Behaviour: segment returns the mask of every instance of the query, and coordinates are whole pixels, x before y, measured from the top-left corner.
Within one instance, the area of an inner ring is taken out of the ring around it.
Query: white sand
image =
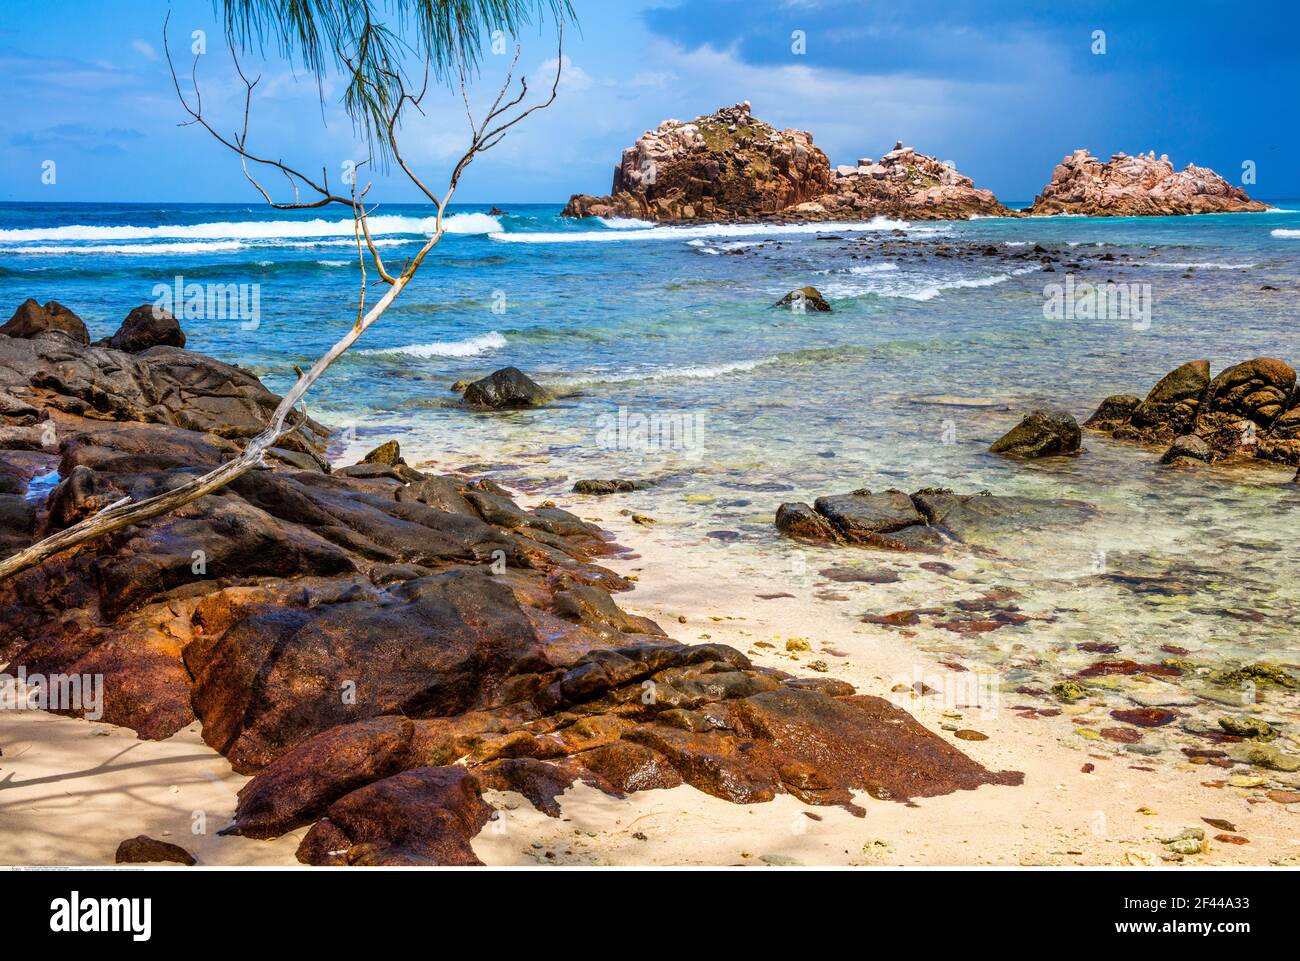
[[[684,786],[616,800],[580,784],[564,795],[562,818],[547,818],[516,794],[491,794],[503,815],[474,841],[475,850],[487,864],[826,865],[863,864],[980,865],[1162,864],[1159,839],[1193,826],[1218,834],[1201,817],[1230,820],[1251,843],[1239,846],[1211,841],[1209,853],[1186,858],[1189,865],[1257,864],[1300,859],[1300,808],[1252,798],[1258,791],[1200,786],[1225,775],[1219,768],[1118,753],[1113,746],[1072,736],[1067,717],[1024,720],[1008,709],[1005,693],[997,711],[960,706],[961,720],[944,717],[943,697],[907,698],[904,705],[933,731],[950,722],[985,733],[988,741],[953,741],[987,768],[1024,771],[1022,787],[989,786],[905,805],[859,796],[865,819],[836,808],[808,808],[787,795],[762,805],[736,806]],[[236,791],[247,781],[201,741],[196,724],[163,742],[140,741],[129,730],[41,713],[0,713],[0,864],[111,864],[118,842],[141,833],[182,845],[206,865],[291,864],[305,828],[271,842],[215,835],[233,814]],[[638,590],[617,599],[628,611],[653,617],[681,641],[721,641],[748,652],[758,662],[802,675],[814,658],[828,661],[829,675],[851,681],[861,693],[889,696],[894,684],[922,677],[933,687],[951,672],[912,649],[898,634],[840,617],[835,603],[814,599],[812,586],[755,584],[754,576],[729,569],[724,548],[685,550],[670,530],[638,527],[619,515],[613,501],[595,517],[642,557],[609,565],[640,578]],[[809,639],[814,649],[791,660],[782,642],[791,635]],[[788,592],[797,597],[758,601],[756,593]],[[197,811],[207,819],[203,833],[192,833]],[[754,648],[755,641],[775,643],[775,649]]]

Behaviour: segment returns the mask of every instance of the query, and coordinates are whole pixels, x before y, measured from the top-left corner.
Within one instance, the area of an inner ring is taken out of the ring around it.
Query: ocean
[[[921,605],[953,585],[915,565],[925,557],[806,547],[778,536],[771,523],[778,504],[856,489],[943,487],[1083,499],[1098,508],[1095,520],[1066,531],[1023,531],[996,551],[954,558],[965,591],[1008,586],[1024,610],[1048,618],[1025,629],[971,637],[922,630],[914,643],[931,652],[953,651],[995,668],[1008,686],[1050,681],[1087,661],[1075,645],[1100,639],[1122,643],[1126,657],[1159,661],[1171,645],[1207,659],[1265,658],[1296,663],[1300,621],[1300,491],[1285,468],[1172,470],[1157,464],[1160,453],[1087,434],[1082,456],[1024,463],[989,455],[989,444],[1036,406],[1063,407],[1082,420],[1110,393],[1145,394],[1161,375],[1190,359],[1209,358],[1213,370],[1260,355],[1300,362],[1300,201],[1279,201],[1270,213],[1166,218],[992,218],[960,222],[660,227],[629,221],[569,221],[557,205],[460,206],[412,286],[309,395],[310,413],[340,431],[333,458],[348,464],[382,441],[398,439],[408,462],[485,472],[516,491],[548,497],[579,512],[594,501],[569,493],[576,478],[626,477],[654,482],[617,503],[656,518],[656,535],[775,590],[831,561],[895,568],[908,574],[898,584],[843,584],[845,618]],[[233,285],[245,295],[239,315],[181,317],[192,348],[244,366],[279,392],[354,322],[359,284],[351,219],[342,210],[280,214],[254,205],[0,204],[0,302],[8,312],[28,297],[59,300],[84,318],[94,337],[110,335],[130,309],[188,285]],[[553,406],[490,415],[464,410],[450,385],[506,366],[517,366],[559,395]],[[1065,281],[1130,285],[1138,312],[1054,315],[1047,305]],[[371,227],[390,266],[412,254],[431,222],[427,206],[393,205],[375,214]],[[827,313],[773,307],[783,293],[806,284],[817,287],[834,308]]]

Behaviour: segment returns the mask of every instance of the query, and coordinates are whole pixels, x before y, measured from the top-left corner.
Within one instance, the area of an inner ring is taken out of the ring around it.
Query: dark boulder
[[[808,310],[820,312],[830,312],[832,307],[815,287],[807,286],[790,291],[773,305],[779,307],[787,307],[795,312],[802,312]]]
[[[839,533],[826,517],[805,503],[797,502],[780,504],[776,514],[775,524],[778,530],[793,538],[817,542],[834,542],[840,539]]]
[[[115,864],[131,864],[168,862],[191,866],[196,864],[195,858],[184,848],[175,844],[155,839],[142,834],[121,842],[116,850]]]
[[[150,303],[133,308],[114,335],[98,344],[128,353],[136,354],[156,346],[185,348],[186,338],[178,320],[169,312]]]
[[[1080,452],[1081,430],[1075,418],[1067,412],[1056,410],[1034,410],[989,448],[992,453],[1021,458],[1035,458],[1075,454]]]
[[[378,446],[365,455],[360,463],[365,464],[375,464],[389,466],[393,466],[406,463],[401,456],[399,443],[393,439]]]
[[[27,339],[48,331],[55,331],[65,334],[78,344],[83,346],[89,344],[89,334],[83,321],[72,311],[55,301],[48,301],[43,307],[30,298],[17,309],[8,322],[0,327],[0,334],[15,338]]]
[[[575,482],[572,489],[574,493],[601,496],[617,493],[623,493],[635,491],[644,486],[635,481],[624,479],[583,479]]]
[[[467,406],[483,409],[511,409],[543,406],[553,398],[551,394],[516,368],[506,367],[468,385],[462,399]]]
[[[1175,439],[1170,447],[1160,459],[1161,464],[1177,464],[1186,460],[1209,463],[1213,458],[1212,451],[1204,439],[1195,435],[1184,435]]]

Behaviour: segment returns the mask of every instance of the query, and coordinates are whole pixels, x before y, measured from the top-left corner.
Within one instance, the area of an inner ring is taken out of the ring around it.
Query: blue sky
[[[566,39],[567,70],[558,104],[531,119],[468,173],[457,199],[472,202],[560,202],[573,192],[605,193],[620,151],[665,117],[688,118],[746,98],[762,120],[810,130],[834,163],[881,155],[898,138],[957,166],[1007,201],[1031,199],[1066,152],[1083,146],[1104,157],[1115,151],[1168,153],[1178,168],[1195,161],[1237,181],[1244,161],[1255,161],[1258,183],[1247,190],[1263,199],[1300,198],[1300,137],[1296,123],[1300,70],[1300,5],[1289,2],[1017,2],[915,0],[574,0],[581,32]],[[208,0],[0,0],[0,200],[255,201],[234,157],[197,129],[185,128],[161,51],[163,16],[172,9],[173,48],[187,64],[190,31],[208,30],[209,51],[198,67],[207,106],[227,129],[237,122],[241,100]],[[365,156],[329,88],[323,107],[314,84],[273,59],[245,65],[262,74],[250,141],[262,150],[316,170]],[[402,142],[410,159],[438,183],[463,146],[466,124],[458,95],[438,90],[425,118],[408,126]],[[552,36],[530,31],[524,38],[523,66],[538,78],[555,54]],[[376,177],[375,200],[416,201],[415,189],[393,175]],[[494,92],[504,60],[487,56],[478,95]],[[42,163],[56,163],[56,184],[41,183]],[[806,53],[792,50],[793,32],[803,31]],[[1091,52],[1098,30],[1105,32],[1105,54]]]

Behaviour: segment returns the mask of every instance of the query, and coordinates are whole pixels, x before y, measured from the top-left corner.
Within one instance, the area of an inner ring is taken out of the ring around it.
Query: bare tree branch
[[[304,395],[337,359],[377,321],[412,280],[427,255],[444,237],[446,212],[464,172],[478,155],[494,147],[511,127],[556,100],[563,62],[563,18],[559,19],[556,75],[548,99],[509,116],[527,97],[527,80],[521,77],[519,95],[505,102],[519,57],[518,47],[498,96],[478,127],[471,125],[470,144],[455,165],[442,196],[432,193],[402,158],[394,137],[406,103],[419,108],[428,86],[429,55],[426,51],[424,86],[418,95],[411,95],[396,75],[398,95],[386,120],[395,156],[406,175],[437,207],[434,230],[400,272],[393,276],[385,267],[369,231],[366,198],[370,184],[358,192],[354,170],[349,197],[333,194],[323,173],[319,182],[282,162],[255,155],[247,146],[252,96],[258,80],[247,80],[232,43],[231,52],[237,74],[246,87],[242,130],[233,139],[223,135],[205,118],[194,66],[195,103],[192,107],[181,88],[164,32],[164,45],[175,88],[183,109],[192,119],[184,125],[201,125],[218,142],[239,156],[247,179],[271,207],[278,209],[307,209],[342,203],[351,208],[361,270],[361,283],[357,316],[347,333],[297,379],[275,409],[266,427],[248,442],[238,456],[169,491],[137,501],[125,498],[84,520],[38,542],[0,562],[0,581],[60,553],[89,541],[160,516],[215,491],[253,469],[263,465],[265,454],[306,422]],[[294,190],[294,203],[278,203],[250,172],[249,163],[284,173]],[[365,263],[361,248],[363,241],[387,290],[367,311]],[[300,403],[304,403],[298,423],[288,425],[288,419]],[[302,201],[301,188],[319,195],[315,201]],[[461,64],[462,94],[469,112]]]

